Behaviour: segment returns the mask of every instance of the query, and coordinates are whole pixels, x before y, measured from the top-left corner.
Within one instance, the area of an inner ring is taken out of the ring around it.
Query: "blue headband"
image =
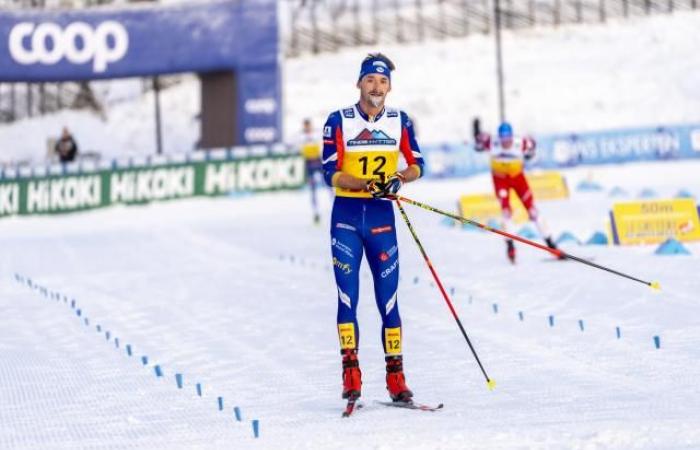
[[[385,61],[379,58],[373,58],[367,60],[362,63],[360,72],[358,80],[359,81],[365,76],[371,74],[377,74],[384,75],[391,80],[391,70],[388,65]]]

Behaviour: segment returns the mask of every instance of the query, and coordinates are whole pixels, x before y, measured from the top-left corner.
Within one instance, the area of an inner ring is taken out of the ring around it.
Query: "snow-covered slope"
[[[499,383],[490,393],[406,229],[398,217],[402,278],[399,297],[404,326],[405,367],[409,384],[421,401],[446,403],[443,411],[432,413],[387,409],[371,401],[386,398],[379,323],[368,275],[363,267],[360,313],[364,409],[349,419],[341,419],[340,366],[335,329],[336,293],[330,269],[328,225],[312,226],[307,191],[240,198],[200,199],[137,207],[121,207],[63,216],[2,219],[0,227],[0,439],[1,448],[245,448],[286,449],[645,448],[700,448],[700,395],[696,387],[700,356],[699,243],[687,245],[693,256],[667,257],[653,255],[653,247],[634,248],[567,246],[568,251],[645,279],[659,279],[665,291],[656,295],[644,286],[573,262],[552,262],[540,251],[519,246],[519,265],[508,264],[502,239],[491,235],[445,227],[439,216],[408,206],[407,210],[435,266],[448,289],[489,375]],[[584,238],[602,227],[612,200],[606,192],[618,185],[634,196],[643,188],[652,188],[665,198],[683,188],[700,197],[699,163],[694,161],[567,170],[570,187],[590,177],[607,189],[596,193],[573,192],[571,200],[539,203],[555,234],[568,230]],[[404,195],[452,210],[459,193],[490,190],[487,175],[466,180],[422,181],[406,187]],[[27,278],[49,289],[48,296],[27,285]],[[260,439],[254,440],[251,419],[260,420]],[[331,196],[321,195],[326,221]],[[183,390],[176,388],[175,373],[184,374]],[[233,406],[239,406],[242,422],[236,421]],[[653,335],[661,338],[661,349],[654,348]],[[217,397],[224,399],[224,411],[218,411]],[[202,383],[202,397],[196,394],[196,383]],[[157,363],[164,376],[154,375]]]
[[[624,21],[611,21],[606,25],[565,26],[503,33],[508,117],[518,129],[533,133],[567,132],[700,121],[700,60],[693,37],[700,23],[700,12],[686,12]],[[416,118],[421,142],[445,142],[462,141],[470,136],[470,121],[475,116],[482,116],[486,127],[495,127],[497,118],[494,45],[492,36],[475,35],[468,38],[406,46],[386,46],[345,50],[340,53],[284,60],[284,133],[287,140],[295,139],[304,117],[312,117],[319,129],[330,111],[355,102],[357,97],[355,85],[361,59],[367,52],[381,50],[395,60],[398,68],[393,77],[394,88],[388,102],[405,109]],[[46,150],[46,138],[58,135],[63,124],[73,129],[82,149],[99,151],[105,158],[133,153],[150,154],[155,151],[153,97],[149,94],[133,102],[119,103],[110,108],[106,123],[87,113],[67,112],[0,126],[0,162],[27,160],[42,163]],[[162,93],[165,153],[191,151],[199,137],[199,87],[195,76],[188,81]]]
[[[700,59],[691,36],[700,25],[700,12],[692,12],[597,25],[571,26],[505,32],[503,37],[506,107],[506,116],[519,129],[534,133],[568,132],[692,122],[700,121],[700,91],[694,87],[700,84]],[[381,50],[392,58],[398,67],[392,78],[393,91],[390,95],[390,103],[404,108],[416,118],[421,140],[428,142],[446,142],[468,139],[471,135],[471,118],[478,116],[495,129],[498,119],[494,40],[492,36],[478,36],[412,46],[391,46],[348,50],[335,54],[293,59],[286,63],[286,131],[291,134],[298,128],[303,116],[313,116],[318,123],[324,121],[329,111],[356,102],[357,92],[355,86],[360,62],[367,52]]]

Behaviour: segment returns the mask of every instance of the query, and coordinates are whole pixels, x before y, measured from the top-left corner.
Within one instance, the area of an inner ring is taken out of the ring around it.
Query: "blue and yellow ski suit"
[[[359,342],[359,329],[357,319],[357,309],[359,294],[359,271],[362,258],[365,253],[373,276],[375,299],[382,318],[382,344],[387,355],[401,355],[401,322],[397,301],[397,293],[399,274],[399,263],[393,206],[391,201],[373,198],[368,192],[350,190],[337,187],[331,219],[331,249],[338,294],[337,324],[341,350],[357,349]],[[399,170],[399,153],[403,156],[407,165],[414,166],[423,174],[423,159],[415,139],[412,122],[404,112],[387,107],[375,117],[369,117],[356,105],[331,113],[324,127],[323,169],[325,181],[332,186],[339,173],[346,173],[361,179],[379,179],[390,176]]]

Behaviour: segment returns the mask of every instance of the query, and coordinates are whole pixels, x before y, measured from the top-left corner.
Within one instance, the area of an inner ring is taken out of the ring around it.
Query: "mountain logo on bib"
[[[392,138],[382,131],[378,131],[376,130],[370,131],[366,128],[355,137],[355,138],[348,141],[348,146],[375,145],[396,145],[396,140]]]

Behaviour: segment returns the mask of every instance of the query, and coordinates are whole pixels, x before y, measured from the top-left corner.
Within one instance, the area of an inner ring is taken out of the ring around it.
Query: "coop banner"
[[[0,13],[0,81],[52,81],[143,76],[165,73],[188,72],[203,72],[236,68],[277,66],[278,38],[276,8],[274,0],[260,0],[254,2],[232,1],[214,2],[203,5],[185,5],[153,8],[147,7],[112,9],[7,11]]]
[[[625,245],[653,244],[662,242],[670,237],[682,241],[691,241],[700,240],[700,223],[698,207],[693,199],[685,198],[653,201],[639,201],[615,203],[610,214],[614,244]]]
[[[234,72],[237,81],[238,125],[241,135],[239,143],[243,145],[274,143],[281,141],[281,101],[277,4],[275,0],[240,1],[230,0],[164,7],[130,7],[105,9],[8,11],[0,11],[0,82],[48,82],[156,76],[161,74],[186,73]]]
[[[85,210],[119,204],[138,204],[198,196],[212,196],[300,188],[305,182],[305,168],[303,158],[296,156],[279,156],[238,160],[211,161],[144,167],[59,176],[32,177],[0,180],[0,217],[15,215],[52,214]]]

